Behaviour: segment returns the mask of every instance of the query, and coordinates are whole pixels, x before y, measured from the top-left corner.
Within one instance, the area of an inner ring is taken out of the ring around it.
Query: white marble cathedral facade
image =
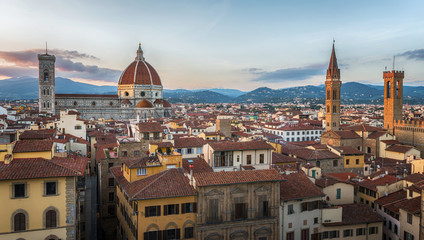
[[[141,119],[167,117],[172,115],[171,104],[163,99],[163,87],[159,76],[155,69],[144,59],[143,52],[139,44],[136,58],[121,74],[118,85],[118,91],[117,95],[79,94],[55,94],[55,56],[47,54],[39,54],[39,108],[40,112],[47,112],[59,114],[60,110],[74,109],[81,113],[81,117],[85,119],[93,118],[118,119]]]

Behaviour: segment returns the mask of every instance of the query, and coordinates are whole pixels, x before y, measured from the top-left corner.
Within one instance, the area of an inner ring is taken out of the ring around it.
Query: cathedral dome
[[[163,101],[163,107],[170,108],[172,107],[170,103],[168,101],[164,100]]]
[[[141,100],[141,101],[137,103],[136,108],[153,108],[153,104],[149,101],[145,99]]]
[[[120,77],[118,85],[155,85],[162,86],[161,81],[159,76],[155,69],[148,63],[145,60],[143,56],[143,52],[141,48],[141,43],[137,51],[137,56],[133,62],[124,70]]]

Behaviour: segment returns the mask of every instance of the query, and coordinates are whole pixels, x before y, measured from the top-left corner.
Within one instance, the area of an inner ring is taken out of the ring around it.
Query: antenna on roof
[[[391,70],[395,70],[395,56],[393,56],[393,69]]]

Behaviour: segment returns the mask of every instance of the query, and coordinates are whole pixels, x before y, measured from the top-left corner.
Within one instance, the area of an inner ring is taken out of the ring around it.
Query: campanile
[[[340,70],[338,67],[335,51],[334,41],[331,54],[329,66],[327,70],[325,85],[326,90],[325,113],[326,126],[326,130],[340,130],[340,91],[341,87],[340,74]]]

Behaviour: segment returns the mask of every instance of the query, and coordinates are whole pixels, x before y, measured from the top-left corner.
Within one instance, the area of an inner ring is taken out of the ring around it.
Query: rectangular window
[[[338,160],[333,160],[333,167],[337,167],[338,165]]]
[[[127,151],[122,151],[121,154],[122,157],[127,157],[128,155]]]
[[[350,159],[346,159],[346,165],[349,165]]]
[[[185,203],[181,204],[181,212],[182,214],[187,213],[193,213],[197,212],[197,203],[195,202],[191,203]]]
[[[109,187],[113,187],[114,185],[114,178],[109,178],[108,181],[108,185]]]
[[[115,214],[115,205],[109,205],[108,208],[108,213],[110,216],[114,216]]]
[[[291,205],[288,205],[288,215],[294,214],[295,213],[294,209],[293,204],[289,204]]]
[[[266,195],[260,195],[258,198],[258,216],[261,217],[269,217],[270,215],[269,202]]]
[[[359,163],[359,159],[356,159],[356,165],[360,164]]]
[[[314,220],[314,224],[318,224],[318,217],[315,217]]]
[[[193,153],[193,149],[191,148],[187,148],[187,154],[192,154]]]
[[[249,165],[253,163],[251,163],[252,159],[252,157],[250,154],[246,156],[246,164],[250,164]]]
[[[345,237],[349,237],[353,236],[353,229],[347,229],[343,231],[343,236]]]
[[[164,205],[164,216],[168,215],[172,215],[179,214],[179,204],[171,204],[169,205]]]
[[[413,220],[412,215],[413,214],[408,213],[407,216],[407,222],[410,224],[412,224],[412,218]]]
[[[167,230],[164,230],[163,233],[163,238],[164,240],[168,240],[169,238],[169,240],[180,239],[180,229],[171,229]]]
[[[336,231],[330,231],[329,234],[329,238],[338,238],[339,236],[339,231],[338,230]]]
[[[144,240],[157,240],[161,239],[161,231],[151,231],[147,232],[144,232]]]
[[[146,175],[147,173],[146,168],[137,168],[137,174],[138,176],[142,175]]]
[[[159,139],[160,137],[160,136],[159,132],[155,132],[154,135],[154,139]]]
[[[235,203],[234,206],[234,218],[235,220],[246,219],[247,217],[247,203]]]
[[[301,240],[309,240],[309,229],[302,229],[301,232]]]
[[[263,164],[264,162],[264,154],[260,154],[259,157],[260,157],[259,160],[260,164]]]
[[[115,197],[115,193],[113,192],[109,192],[109,201],[112,201],[110,202],[114,201]]]
[[[367,229],[363,228],[357,228],[356,231],[356,236],[360,236],[365,235],[365,230]]]
[[[148,206],[150,207],[145,207],[145,217],[160,216],[161,216],[161,206]]]
[[[45,182],[45,194],[46,196],[57,195],[57,182],[53,181],[55,182]]]
[[[378,234],[378,227],[370,227],[369,229],[369,233],[370,235],[374,234]]]
[[[143,139],[145,140],[149,140],[149,133],[143,133]]]
[[[404,240],[414,240],[414,235],[413,235],[410,233],[406,231],[404,231]]]
[[[289,240],[294,240],[294,232],[289,232],[288,234],[287,232],[286,239]]]
[[[134,155],[135,157],[140,156],[140,152],[141,151],[137,150],[135,152],[134,150]]]
[[[13,198],[23,198],[27,196],[26,191],[26,183],[14,183],[13,186]]]
[[[337,188],[336,191],[336,199],[341,199],[341,188]]]
[[[218,214],[219,214],[218,199],[209,199],[209,209],[208,213],[209,219],[208,217],[208,222],[213,222],[211,223],[217,222],[219,221]]]
[[[192,227],[187,227],[185,228],[184,229],[184,239],[187,239],[194,238],[194,228]]]

